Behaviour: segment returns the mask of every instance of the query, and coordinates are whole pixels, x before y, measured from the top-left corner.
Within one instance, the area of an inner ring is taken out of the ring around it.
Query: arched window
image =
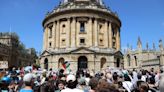
[[[120,60],[121,59],[117,58],[117,64],[116,62],[118,68],[119,66],[120,68]]]
[[[128,66],[132,65],[129,63],[131,63],[130,60],[131,62],[130,56],[131,55],[127,55]]]
[[[103,68],[106,62],[106,58],[101,58],[101,68]]]
[[[136,56],[134,56],[135,62],[136,67],[137,65],[137,61],[138,61]]]
[[[49,59],[45,58],[44,63],[44,69],[47,69],[48,71],[48,60]]]
[[[65,61],[63,57],[61,57],[58,62],[58,68],[63,68],[62,64],[65,62],[63,61]]]
[[[78,59],[78,70],[81,70],[89,68],[88,67],[88,59],[84,56],[80,56]]]
[[[80,32],[85,32],[85,23],[84,22],[80,22]]]
[[[50,26],[49,29],[49,38],[52,38],[52,27],[54,26]]]
[[[116,28],[112,27],[112,37],[115,37],[115,29]]]

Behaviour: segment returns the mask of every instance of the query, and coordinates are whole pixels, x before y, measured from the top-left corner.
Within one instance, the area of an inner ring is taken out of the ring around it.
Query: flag
[[[70,62],[66,61],[61,65],[65,68],[63,69],[65,69],[69,68],[70,64]]]

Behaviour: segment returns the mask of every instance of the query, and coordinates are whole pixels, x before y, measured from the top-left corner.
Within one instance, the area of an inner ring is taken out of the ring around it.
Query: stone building
[[[48,14],[47,15],[43,21],[44,32],[43,43],[43,51],[40,57],[40,59],[41,67],[47,69],[51,68],[56,69],[62,68],[62,64],[65,60],[70,62],[70,67],[72,70],[85,69],[94,70],[98,71],[108,66],[115,67],[122,67],[123,64],[122,59],[123,55],[120,51],[121,46],[120,43],[120,32],[121,22],[118,16],[105,6],[102,0],[62,0],[60,4],[53,11]]]
[[[16,34],[12,34],[5,32],[7,33],[2,33],[1,31],[0,36],[0,61],[8,61],[9,66],[14,66],[18,65],[16,64],[18,52],[16,48],[18,45],[19,41],[18,40],[18,36]]]
[[[26,51],[31,49],[27,49],[23,48],[19,41],[19,37],[16,35],[18,34],[6,32],[1,32],[0,35],[0,62],[2,61],[6,61],[8,62],[8,66],[10,67],[14,67],[12,66],[16,67],[27,66],[25,65],[33,64],[36,58],[36,55],[35,57],[33,52],[33,54],[29,53],[26,53],[28,52]]]
[[[128,48],[124,56],[124,68],[129,69],[134,69],[132,68],[139,69],[145,69],[150,70],[151,68],[155,68],[153,69],[157,70],[163,67],[164,65],[164,51],[162,43],[162,40],[159,41],[159,48],[161,49],[156,49],[155,45],[154,43],[151,50],[149,47],[147,42],[146,47],[146,49],[143,49],[142,47],[142,43],[140,39],[141,38],[138,38],[137,47],[137,48],[138,49],[134,50]]]

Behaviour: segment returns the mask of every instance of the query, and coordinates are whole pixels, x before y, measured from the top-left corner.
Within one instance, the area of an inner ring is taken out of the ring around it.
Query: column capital
[[[92,21],[93,18],[89,17],[89,19],[87,20]]]
[[[67,20],[70,20],[72,18],[70,17],[66,17]]]
[[[68,17],[71,19],[76,19],[78,17]]]
[[[87,17],[92,20],[93,19],[95,19],[95,17]]]
[[[57,20],[54,21],[56,22],[61,21],[59,20],[61,19],[57,19]]]

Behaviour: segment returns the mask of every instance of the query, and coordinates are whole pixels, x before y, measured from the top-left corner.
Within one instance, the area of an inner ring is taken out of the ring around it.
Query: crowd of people
[[[53,69],[45,70],[46,69],[41,70],[40,68],[38,69],[31,69],[27,70],[23,69],[18,69],[14,68],[11,70],[5,71],[1,71],[0,74],[1,79],[0,82],[0,92],[164,92],[164,77],[163,72],[162,70],[156,71],[153,68],[149,70],[138,70],[132,69],[134,70],[130,71],[124,69],[120,69],[107,67],[101,71],[97,72],[86,70],[88,69],[79,70],[73,73],[74,72],[64,72],[67,70],[61,69],[57,71],[53,71]]]

